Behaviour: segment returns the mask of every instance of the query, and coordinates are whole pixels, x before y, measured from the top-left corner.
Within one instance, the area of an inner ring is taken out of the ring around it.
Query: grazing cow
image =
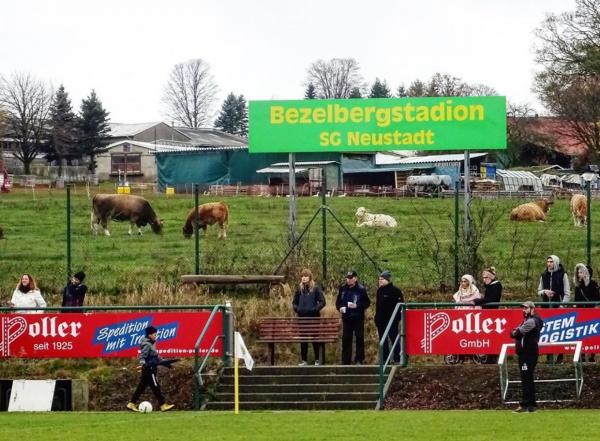
[[[519,221],[538,221],[543,222],[547,219],[545,215],[553,202],[547,199],[542,199],[537,201],[519,205],[512,210],[510,214],[510,220]]]
[[[160,235],[164,222],[158,218],[147,200],[142,197],[133,195],[111,194],[98,194],[94,196],[92,203],[91,222],[91,228],[97,235],[98,225],[102,225],[106,236],[110,236],[108,225],[108,220],[125,221],[129,221],[130,225],[128,234],[131,235],[133,226],[136,225],[138,229],[138,234],[142,234],[141,227],[150,224],[153,232]]]
[[[579,194],[574,194],[571,199],[570,205],[575,227],[576,226],[582,226],[586,225],[587,221],[587,199],[585,195]]]
[[[364,226],[371,227],[386,227],[393,228],[397,226],[397,221],[392,217],[388,215],[382,214],[376,214],[368,213],[364,207],[359,207],[356,212],[355,215],[357,219],[357,226],[360,227]]]
[[[226,238],[226,230],[228,223],[229,212],[227,204],[223,202],[215,202],[198,205],[197,210],[193,209],[188,213],[186,222],[183,228],[183,234],[185,238],[190,238],[194,232],[194,226],[196,217],[196,213],[198,213],[198,227],[206,231],[208,225],[219,224],[218,238]]]

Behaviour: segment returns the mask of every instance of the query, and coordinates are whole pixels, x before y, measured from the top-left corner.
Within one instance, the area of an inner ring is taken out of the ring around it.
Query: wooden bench
[[[285,318],[280,317],[276,318],[264,318],[259,321],[259,337],[258,342],[269,344],[271,365],[275,365],[275,343],[322,343],[318,358],[323,365],[325,362],[325,343],[331,343],[336,341],[339,334],[340,322],[339,318],[309,317],[301,317]]]
[[[181,279],[183,283],[208,284],[269,284],[269,286],[276,285],[280,286],[284,293],[286,290],[284,281],[285,276],[281,275],[182,275]]]

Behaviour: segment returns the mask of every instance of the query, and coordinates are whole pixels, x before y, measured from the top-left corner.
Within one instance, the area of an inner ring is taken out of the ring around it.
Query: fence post
[[[459,233],[459,190],[460,182],[456,181],[455,185],[454,202],[454,266],[454,288],[458,287],[459,269],[459,255],[458,251]]]
[[[194,230],[195,246],[195,274],[198,275],[200,274],[200,252],[199,229],[199,223],[200,225],[199,216],[199,209],[198,211],[199,203],[199,184],[194,184],[194,203],[195,215],[194,222],[195,226]]]
[[[587,264],[590,269],[592,264],[591,259],[591,240],[592,242],[591,235],[591,201],[592,203],[591,194],[591,181],[586,179],[586,185],[587,207]]]
[[[66,236],[67,244],[67,284],[71,275],[71,184],[67,182],[66,189],[66,210],[67,232],[67,238]]]
[[[327,276],[327,238],[326,215],[327,210],[324,208],[326,205],[326,199],[327,183],[325,170],[323,167],[322,171],[321,202],[322,206],[321,210],[322,210],[322,274],[323,283],[325,283]]]
[[[234,334],[234,316],[231,303],[228,299],[225,303],[225,307],[223,311],[223,342],[222,359],[225,366],[231,366],[231,359],[233,356]]]

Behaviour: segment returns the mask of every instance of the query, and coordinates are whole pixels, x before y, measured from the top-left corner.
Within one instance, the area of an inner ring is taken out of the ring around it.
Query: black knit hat
[[[385,270],[378,276],[380,277],[388,281],[388,282],[391,281],[391,277],[392,277],[391,273],[389,270]]]
[[[151,335],[152,334],[157,333],[157,328],[153,326],[147,326],[149,327],[145,328],[145,336],[147,337]]]
[[[76,278],[81,282],[83,282],[86,276],[86,275],[83,271],[79,271],[72,276]]]

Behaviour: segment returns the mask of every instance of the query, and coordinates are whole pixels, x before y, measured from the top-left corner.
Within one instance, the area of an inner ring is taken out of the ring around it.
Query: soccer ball
[[[139,412],[144,413],[148,413],[152,412],[153,408],[151,403],[147,401],[144,401],[140,403],[138,407]]]

